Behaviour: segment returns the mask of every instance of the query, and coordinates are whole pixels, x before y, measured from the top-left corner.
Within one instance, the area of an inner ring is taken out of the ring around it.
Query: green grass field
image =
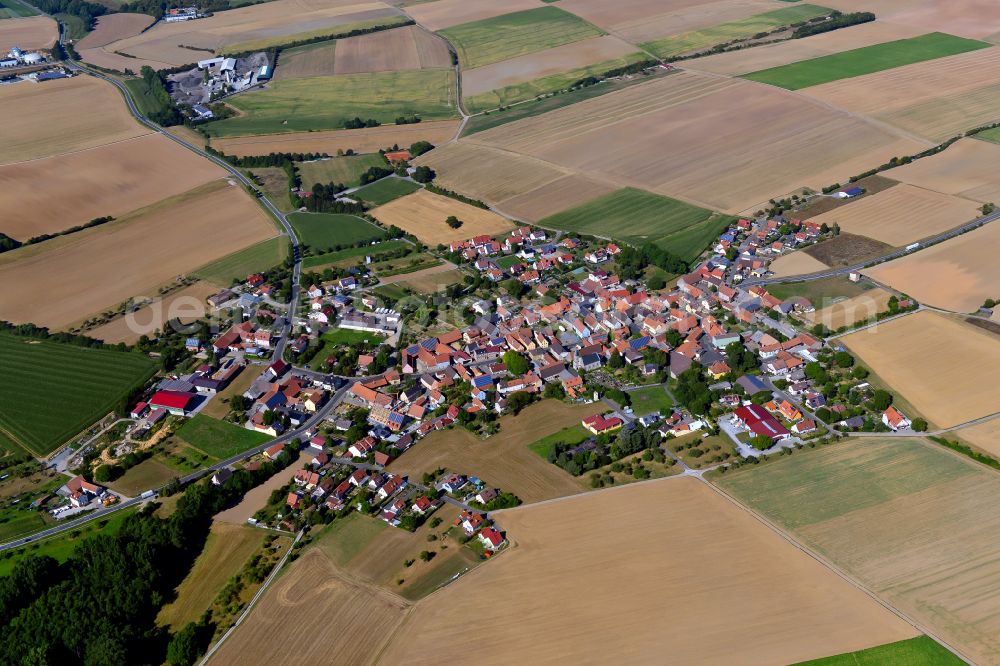
[[[872,288],[871,284],[850,282],[846,277],[834,277],[825,279],[794,283],[768,285],[766,290],[774,296],[783,300],[795,297],[803,297],[809,300],[818,308],[823,301],[837,299],[851,298],[859,295]]]
[[[887,42],[746,74],[743,78],[792,90],[799,89],[839,80],[989,47],[989,43],[936,32],[916,37]]]
[[[407,241],[396,239],[365,246],[348,248],[343,250],[303,258],[303,268],[308,269],[337,264],[353,260],[351,263],[359,263],[366,255],[392,251],[409,246]]]
[[[291,200],[288,175],[282,167],[256,167],[252,169],[243,169],[245,173],[253,176],[259,188],[284,214],[296,209]]]
[[[66,26],[66,34],[67,38],[75,40],[81,39],[86,36],[89,32],[83,19],[73,14],[59,13],[53,15]]]
[[[20,0],[0,0],[0,19],[7,18],[36,16],[39,12],[32,7]]]
[[[291,213],[288,218],[296,232],[301,243],[316,248],[333,248],[339,246],[352,245],[357,242],[378,240],[384,238],[386,234],[384,230],[354,215],[321,213],[299,213]]]
[[[724,23],[694,31],[679,34],[640,44],[643,48],[661,58],[665,58],[710,48],[717,44],[723,44],[736,39],[746,39],[762,32],[767,32],[799,22],[827,15],[833,10],[824,7],[808,4],[803,4],[759,14],[738,20]]]
[[[604,81],[598,84],[563,93],[559,93],[539,100],[533,100],[510,107],[501,112],[493,112],[476,115],[469,119],[461,135],[465,136],[525,118],[541,114],[642,83],[644,83],[668,74],[667,70],[660,69],[652,73],[645,73],[626,78]]]
[[[271,439],[268,435],[249,430],[237,425],[218,420],[200,414],[185,422],[176,432],[176,436],[188,444],[217,459],[225,459],[264,443]]]
[[[793,666],[961,666],[964,662],[928,636],[920,636],[913,638],[855,652],[837,655],[800,663]]]
[[[475,113],[533,99],[541,95],[565,89],[581,79],[592,76],[599,76],[608,71],[635,63],[648,58],[645,53],[637,52],[620,58],[606,61],[533,80],[465,98],[465,105],[468,113]]]
[[[944,450],[918,440],[886,437],[859,439],[802,452],[761,467],[748,467],[716,477],[714,483],[786,528],[795,529],[829,520],[855,511],[873,506],[978,472],[976,467]]]
[[[623,188],[542,220],[540,226],[602,236],[611,236],[623,242],[636,245],[646,243],[651,243],[668,250],[686,260],[694,259],[734,218],[669,198],[633,188]]]
[[[194,275],[208,281],[227,287],[235,279],[243,280],[249,275],[257,271],[266,270],[281,264],[289,254],[290,246],[288,239],[284,237],[277,237],[259,243],[222,258],[193,272]]]
[[[550,435],[542,438],[528,445],[529,449],[542,457],[547,459],[549,455],[554,450],[556,443],[564,443],[573,445],[578,444],[588,439],[591,435],[581,424],[575,424]]]
[[[243,115],[209,123],[203,126],[212,137],[220,137],[305,131],[343,129],[345,121],[358,117],[364,120],[373,119],[385,124],[392,124],[397,117],[416,114],[425,120],[453,118],[456,114],[454,73],[450,70],[409,70],[393,72],[350,74],[274,81],[264,90],[251,91],[228,99],[227,103],[241,111]]]
[[[1000,143],[1000,127],[982,131],[974,136],[977,138],[994,143]]]
[[[387,161],[380,153],[359,155],[334,157],[329,159],[298,164],[299,172],[302,179],[302,187],[307,190],[311,189],[314,184],[340,183],[348,186],[356,186],[360,184],[360,176],[371,167],[388,167]]]
[[[635,414],[639,416],[653,413],[657,413],[672,408],[675,404],[662,386],[652,386],[628,392],[631,399],[631,406]]]
[[[49,341],[37,341],[0,333],[0,366],[3,370],[3,380],[0,384],[0,428],[11,438],[37,456],[46,455],[113,410],[134,390],[139,388],[154,374],[156,366],[149,358],[138,353],[87,348]]]
[[[353,192],[351,196],[362,200],[376,206],[381,205],[421,189],[420,185],[412,181],[392,177],[382,179]]]
[[[433,255],[426,253],[417,253],[408,255],[400,258],[374,263],[368,267],[380,277],[387,277],[411,273],[441,265],[442,261]]]
[[[541,7],[454,26],[440,31],[456,48],[462,66],[470,69],[604,34],[601,30],[580,18],[556,7]]]

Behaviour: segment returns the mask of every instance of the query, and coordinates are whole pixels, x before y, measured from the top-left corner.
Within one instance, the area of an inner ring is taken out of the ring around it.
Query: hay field
[[[406,12],[421,25],[431,30],[436,31],[456,25],[482,20],[509,13],[537,8],[546,6],[539,0],[507,0],[501,3],[491,0],[438,0],[431,2],[423,2],[406,7]]]
[[[925,310],[844,337],[840,340],[880,377],[926,417],[940,427],[947,428],[997,412],[1000,401],[1000,384],[991,380],[1000,364],[1000,337],[955,318]]]
[[[503,208],[505,212],[530,222],[537,222],[544,218],[561,212],[575,205],[579,205],[615,191],[614,186],[579,175],[568,175],[503,201]]]
[[[963,440],[995,457],[1000,457],[1000,419],[993,419],[993,420],[951,432],[949,437],[956,435]]]
[[[116,13],[98,17],[95,29],[74,45],[77,50],[81,50],[102,47],[115,41],[138,35],[155,21],[154,17],[145,14],[129,13]]]
[[[781,256],[776,259],[770,264],[769,269],[777,277],[782,277],[800,275],[812,273],[824,270],[829,268],[826,264],[815,258],[803,251],[795,251]]]
[[[517,546],[421,603],[407,617],[380,659],[380,663],[435,663],[441,645],[466,627],[471,616],[490,629],[477,635],[477,647],[515,663],[662,663],[666,647],[673,663],[780,664],[863,648],[914,636],[916,631],[704,484],[686,477],[605,490],[541,506],[499,512],[495,517]],[[651,506],[668,512],[669,520],[649,520]],[[709,582],[698,572],[710,572]]]
[[[390,71],[404,69],[447,68],[451,66],[451,60],[445,41],[416,25],[395,30],[385,31],[336,41],[335,74]]]
[[[400,11],[378,1],[334,0],[276,0],[272,2],[253,5],[217,13],[211,17],[194,21],[171,23],[161,22],[142,34],[113,42],[105,47],[106,52],[119,51],[138,58],[161,63],[160,68],[183,65],[202,59],[208,55],[203,51],[192,51],[189,47],[219,51],[228,46],[239,47],[243,44],[261,40],[271,40],[303,33],[333,34],[339,26],[399,16]]]
[[[441,467],[478,476],[486,482],[518,495],[522,500],[529,503],[583,492],[584,479],[574,477],[530,450],[527,446],[542,437],[559,431],[605,409],[603,405],[569,405],[551,399],[528,407],[519,416],[507,415],[500,419],[500,433],[484,442],[461,428],[432,433],[388,466],[391,471],[419,478],[423,473]]]
[[[825,84],[807,89],[806,94],[854,112],[874,117],[913,133],[939,142],[970,129],[995,122],[1000,118],[996,110],[1000,102],[1000,48],[993,47]]]
[[[463,67],[471,69],[495,63],[569,43],[603,35],[602,31],[576,16],[553,5],[504,15],[451,27],[440,31],[454,46]]]
[[[133,295],[150,293],[159,285],[214,260],[277,234],[270,219],[242,189],[220,180],[122,217],[115,222],[4,254],[0,259],[0,279],[7,284],[32,285],[32,289],[4,290],[0,296],[0,317],[15,322],[30,322],[53,328],[63,327],[122,302]],[[37,298],[39,293],[47,294],[44,299]]]
[[[49,81],[44,85],[19,85],[0,86],[0,106],[4,111],[4,121],[0,126],[0,165],[30,160],[92,148],[150,133],[149,129],[138,124],[130,114],[120,94],[111,84],[89,76],[78,76],[72,78]]]
[[[258,528],[214,522],[211,527],[203,549],[196,559],[189,573],[178,587],[176,599],[161,608],[156,621],[159,626],[168,626],[177,632],[189,622],[197,621],[203,612],[209,608],[230,577],[236,575],[246,561],[262,544],[267,532]]]
[[[735,214],[769,199],[809,186],[816,189],[887,161],[892,156],[919,152],[929,144],[895,135],[888,130],[806,98],[740,80],[684,71],[540,115],[467,136],[462,142],[492,146],[542,159],[552,164],[613,182],[639,187],[708,208]]]
[[[973,663],[1000,663],[1000,519],[1000,480],[994,472],[924,440],[893,438],[867,438],[795,455],[749,472],[726,473],[717,483],[791,531],[802,541],[833,561],[884,599],[923,624],[943,640],[960,650]]]
[[[844,232],[862,235],[896,246],[902,246],[961,225],[979,216],[978,205],[972,201],[906,184],[900,185],[872,195],[812,218],[812,222],[828,224],[831,228],[837,223]]]
[[[498,206],[507,200],[571,174],[569,170],[526,156],[462,140],[445,145],[415,159],[411,164],[432,166],[437,174],[435,183],[440,186]]]
[[[845,326],[851,326],[867,321],[879,313],[887,310],[891,292],[878,288],[865,291],[860,295],[838,301],[824,306],[824,303],[813,303],[817,310],[806,315],[805,319],[812,324],[821,323],[831,330],[837,330]]]
[[[161,329],[167,321],[178,317],[182,324],[192,322],[206,315],[209,307],[204,299],[220,290],[220,286],[200,281],[161,298],[157,297],[151,303],[128,315],[88,331],[87,335],[110,344],[125,343],[132,346],[143,334],[153,338],[157,330]]]
[[[923,32],[916,29],[880,20],[866,23],[812,36],[805,39],[793,39],[773,44],[693,59],[684,63],[686,68],[720,74],[739,75],[863,47],[915,36]]]
[[[293,562],[261,599],[249,617],[213,657],[212,664],[242,666],[247,663],[247,655],[253,655],[253,661],[260,663],[325,663],[332,659],[338,663],[368,663],[403,618],[408,604],[396,595],[355,582],[343,576],[320,549],[311,549]]]
[[[494,90],[573,70],[593,64],[621,58],[636,53],[636,47],[614,36],[605,35],[563,45],[489,65],[463,71],[463,93],[467,98]]]
[[[150,134],[78,152],[40,159],[25,163],[0,166],[0,219],[5,220],[3,231],[17,238],[64,229],[106,215],[119,216],[219,178],[225,174],[224,170],[158,134]]]
[[[987,298],[995,298],[1000,277],[1000,267],[995,260],[995,249],[1000,241],[1000,225],[994,223],[907,256],[867,269],[865,273],[875,279],[928,304],[958,312],[972,312],[978,309]]]
[[[467,239],[477,235],[496,235],[512,229],[512,223],[494,212],[476,207],[448,197],[431,193],[422,189],[373,209],[370,213],[386,226],[394,225],[408,233],[414,234],[418,239],[432,247],[438,244]],[[452,214],[464,223],[457,229],[453,229],[444,222]]]
[[[564,9],[578,15],[596,25],[633,43],[645,42],[668,35],[694,30],[724,22],[740,19],[776,8],[776,3],[763,0],[624,0],[612,3],[600,0],[560,0],[559,4]]]
[[[359,153],[371,153],[394,145],[409,146],[418,141],[425,140],[437,145],[453,139],[461,121],[453,120],[425,121],[417,124],[391,125],[351,130],[339,130],[320,132],[307,132],[272,135],[218,138],[212,140],[212,147],[229,155],[241,156],[254,155],[264,155],[274,152],[314,152],[335,155],[337,151],[351,149]]]
[[[26,50],[33,49],[49,49],[54,45],[58,37],[58,28],[56,23],[52,18],[45,16],[31,16],[33,17],[4,19],[0,23],[0,53],[5,55],[14,45]]]
[[[1000,159],[1000,144],[966,138],[958,141],[942,152],[886,172],[891,178],[920,187],[983,202],[1000,202],[1000,172],[994,167]]]

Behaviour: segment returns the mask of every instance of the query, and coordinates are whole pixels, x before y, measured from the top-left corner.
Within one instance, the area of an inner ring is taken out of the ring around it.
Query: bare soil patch
[[[808,247],[802,251],[830,267],[853,265],[883,254],[892,248],[892,246],[865,236],[848,233],[843,233],[833,238]]]
[[[155,21],[154,17],[145,14],[131,13],[116,13],[98,17],[95,29],[74,45],[78,49],[87,49],[101,47],[115,41],[138,35]]]
[[[0,281],[25,287],[0,292],[0,317],[15,322],[31,322],[54,329],[64,327],[124,301],[133,295],[148,293],[176,276],[277,234],[273,224],[254,201],[240,188],[221,180],[140,210],[111,223],[8,253],[0,257]]]
[[[479,235],[495,235],[511,229],[512,224],[501,215],[422,189],[373,209],[370,214],[387,226],[395,225],[432,247],[438,244],[467,239]],[[450,216],[454,216],[464,223],[457,229],[453,229],[444,222]]]
[[[443,67],[450,67],[451,60],[444,40],[430,33],[418,26],[411,26],[401,29],[386,31],[340,40],[336,42],[335,74],[347,74],[365,72],[376,72]]]
[[[685,71],[594,98],[538,116],[517,121],[463,138],[462,142],[487,145],[531,156],[596,178],[639,187],[708,208],[737,213],[763,201],[808,187],[816,190],[884,162],[895,155],[916,153],[927,145],[891,133],[848,114],[766,85]],[[730,165],[720,173],[718,164]]]
[[[604,410],[604,405],[569,405],[550,399],[529,407],[517,416],[509,415],[501,418],[499,434],[485,440],[480,440],[464,429],[459,428],[433,433],[421,441],[390,465],[390,470],[419,478],[423,473],[443,467],[465,474],[473,474],[506,491],[516,493],[524,502],[533,502],[583,492],[583,480],[572,476],[527,448],[534,441],[578,423],[584,418]]]
[[[442,271],[428,272],[435,269],[428,269],[414,274],[408,279],[402,282],[402,285],[411,288],[420,293],[428,294],[438,292],[443,290],[450,285],[461,282],[465,274],[460,270],[451,268],[446,266],[447,270]]]
[[[974,312],[988,298],[995,298],[1000,277],[1000,266],[995,260],[997,243],[1000,243],[1000,225],[994,223],[904,257],[868,269],[864,272],[875,279],[926,303],[958,312]]]
[[[902,246],[961,225],[979,216],[978,206],[975,202],[905,184],[865,198],[813,218],[816,223],[825,223],[832,227],[837,223],[843,231],[854,234],[860,234],[894,246]]]
[[[265,594],[247,620],[213,657],[213,664],[246,665],[248,654],[261,663],[328,662],[334,654],[338,663],[368,663],[404,617],[407,604],[397,596],[350,580],[341,574],[321,550],[311,549],[296,560]]]
[[[92,148],[150,133],[148,129],[138,124],[128,111],[121,96],[111,84],[92,77],[80,75],[72,78],[49,81],[42,85],[24,83],[0,87],[0,106],[4,111],[4,121],[0,126],[0,164],[19,162]],[[62,225],[53,219],[59,229],[71,225]]]
[[[49,49],[54,45],[58,37],[58,28],[56,23],[52,18],[45,16],[35,16],[31,17],[3,19],[0,23],[0,53],[5,55],[14,45],[26,50],[37,49]]]
[[[407,6],[406,12],[420,24],[430,30],[436,31],[452,26],[494,17],[506,14],[546,6],[539,0],[511,0],[500,3],[493,0],[438,0]]]
[[[580,175],[573,174],[563,177],[519,195],[505,199],[502,203],[502,210],[506,213],[527,221],[535,222],[593,199],[609,194],[617,189],[611,185]]]
[[[1000,171],[995,167],[1000,161],[1000,144],[968,138],[960,140],[945,150],[937,154],[888,171],[890,177],[913,185],[982,202],[1000,202]]]
[[[425,140],[437,145],[450,140],[458,130],[460,121],[446,120],[404,125],[391,125],[353,130],[343,130],[266,135],[213,139],[212,146],[216,149],[231,155],[241,156],[254,155],[266,155],[272,152],[314,152],[335,155],[337,151],[351,149],[359,153],[370,153],[396,145],[407,147],[420,140]]]
[[[156,297],[151,304],[143,307],[136,311],[87,332],[88,336],[113,344],[123,342],[130,345],[135,343],[143,335],[153,338],[166,322],[176,318],[183,324],[190,323],[205,316],[209,310],[205,298],[219,291],[220,287],[206,282],[199,282],[174,292],[163,298]]]
[[[3,232],[20,239],[46,232],[58,231],[108,214],[116,217],[219,178],[225,174],[224,170],[160,135],[150,134],[77,152],[39,159],[30,162],[0,166],[0,219],[5,220]]]
[[[573,69],[622,57],[637,51],[636,47],[614,36],[606,35],[563,45],[485,66],[463,71],[463,93],[466,97],[568,71]]]
[[[1000,385],[990,379],[1000,365],[1000,339],[990,333],[950,316],[928,311],[922,311],[847,336],[840,339],[894,389],[898,391],[918,410],[937,425],[946,428],[996,412],[1000,403]]]
[[[477,637],[481,649],[521,663],[590,662],[661,663],[665,644],[676,662],[764,664],[791,663],[910,637],[915,630],[703,483],[693,479],[676,478],[602,491],[553,503],[497,513],[497,520],[516,545],[513,549],[422,602],[408,617],[382,655],[379,663],[433,663],[439,656],[439,647],[475,617],[491,630]],[[652,506],[670,514],[670,520],[648,520]],[[710,585],[691,572],[712,572]],[[802,633],[800,621],[817,631]]]

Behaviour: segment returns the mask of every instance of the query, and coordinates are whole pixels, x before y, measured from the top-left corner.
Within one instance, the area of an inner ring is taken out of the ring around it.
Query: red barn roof
[[[151,405],[173,409],[186,409],[194,396],[192,394],[184,392],[167,390],[162,390],[155,393],[150,401]]]

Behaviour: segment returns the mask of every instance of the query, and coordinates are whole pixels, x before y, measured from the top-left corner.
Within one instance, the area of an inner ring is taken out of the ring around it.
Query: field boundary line
[[[142,134],[105,143],[95,146],[48,155],[25,160],[0,164],[1,167],[29,164],[35,162],[44,160],[87,152],[149,136],[158,133],[154,131],[150,130]],[[145,126],[139,126],[145,128]]]
[[[940,638],[922,624],[882,598],[867,586],[849,574],[824,556],[816,552],[798,540],[791,534],[751,507],[745,504],[715,484],[700,477],[701,481],[734,505],[746,512],[781,538],[826,568],[856,589],[864,593],[878,604],[923,634],[930,637],[968,664],[975,664],[971,660],[950,644]]]
[[[693,475],[678,472],[678,473],[653,479],[647,479],[609,487],[589,490],[584,488],[578,493],[552,498],[531,503],[524,503],[518,506],[489,512],[490,517],[510,512],[514,512],[525,509],[537,507],[573,499],[578,499],[585,496],[596,495],[621,489],[634,487],[640,485],[667,481]]]
[[[302,538],[303,532],[300,530],[284,555],[255,594],[237,619],[215,645],[210,648],[199,662],[199,666],[204,666],[224,643],[249,615],[251,611],[258,601],[263,595],[285,565],[295,546]]]

